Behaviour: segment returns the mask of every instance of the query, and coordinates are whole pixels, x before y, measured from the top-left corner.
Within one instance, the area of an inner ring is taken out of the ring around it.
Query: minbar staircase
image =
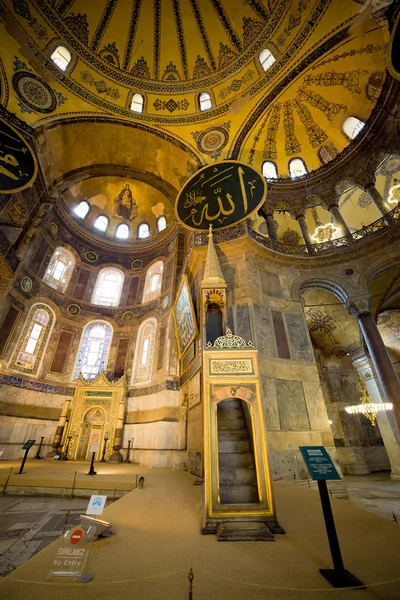
[[[218,454],[219,462],[220,500],[221,504],[250,504],[259,503],[256,473],[253,454],[250,449],[250,440],[243,412],[242,403],[239,399],[229,399],[219,403],[217,412],[218,426]]]

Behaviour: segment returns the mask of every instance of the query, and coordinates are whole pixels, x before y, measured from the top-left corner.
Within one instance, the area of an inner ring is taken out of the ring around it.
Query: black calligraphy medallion
[[[37,172],[37,162],[33,150],[20,134],[10,125],[0,118],[0,193],[14,193],[22,190],[30,186],[36,178]]]
[[[208,230],[210,225],[215,229],[222,229],[238,223],[252,215],[264,202],[268,190],[263,176],[252,168],[237,161],[223,161],[212,165],[206,166],[195,173],[186,183],[179,194],[176,203],[176,211],[178,218],[183,225],[191,229],[202,230]]]

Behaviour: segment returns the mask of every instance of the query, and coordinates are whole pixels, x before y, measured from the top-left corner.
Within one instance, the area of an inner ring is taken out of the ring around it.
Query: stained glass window
[[[344,121],[343,126],[343,131],[347,137],[353,140],[360,132],[364,128],[365,123],[359,119],[355,117],[349,117]]]
[[[155,318],[149,318],[141,324],[139,328],[136,346],[135,354],[132,377],[132,384],[142,383],[150,383],[152,378],[153,363],[155,351],[155,347],[157,328],[157,322]]]
[[[63,71],[67,71],[66,70],[71,60],[71,53],[65,46],[59,45],[53,52],[50,57],[53,62]]]
[[[124,274],[117,268],[110,267],[101,270],[98,276],[92,298],[92,303],[95,304],[105,306],[118,306],[119,304],[121,294],[124,281]]]
[[[206,92],[204,92],[199,94],[199,106],[201,111],[203,111],[208,110],[212,108],[212,103],[210,94]]]
[[[93,379],[99,375],[101,371],[106,369],[109,351],[111,343],[113,332],[111,325],[103,321],[95,321],[86,325],[82,335],[76,363],[73,378],[77,379],[81,373],[83,378],[87,380]]]
[[[23,372],[23,373],[36,374],[39,368],[49,336],[55,320],[54,311],[48,306],[42,303],[33,305],[25,322],[17,347],[17,349],[10,362],[10,368]]]
[[[259,56],[259,59],[264,71],[266,71],[273,65],[276,60],[272,53],[269,49],[263,49]]]
[[[73,210],[75,214],[79,217],[83,219],[85,218],[90,208],[89,204],[85,201],[81,201]]]
[[[103,215],[100,215],[96,220],[94,224],[94,227],[100,231],[105,232],[108,226],[109,220],[108,222],[108,218]]]
[[[130,107],[132,111],[140,113],[144,112],[143,111],[144,103],[144,99],[142,95],[138,93],[135,93],[132,98]]]
[[[148,238],[150,235],[150,229],[148,224],[146,223],[142,223],[139,225],[138,232],[138,238],[143,239]]]
[[[143,297],[143,303],[148,302],[155,299],[160,296],[161,292],[163,270],[164,262],[160,260],[150,266],[146,274],[146,278],[145,283]]]
[[[126,224],[123,223],[117,226],[115,237],[121,239],[128,239],[129,235],[129,226]]]
[[[48,267],[44,275],[43,280],[46,284],[53,288],[63,292],[66,290],[72,274],[75,263],[74,255],[68,250],[61,247],[57,247],[53,254]]]
[[[159,233],[165,229],[166,229],[167,225],[166,218],[163,216],[162,216],[157,219],[157,229]]]

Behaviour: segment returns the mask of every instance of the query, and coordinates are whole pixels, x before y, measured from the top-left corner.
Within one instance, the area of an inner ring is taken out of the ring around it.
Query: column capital
[[[303,206],[292,206],[289,212],[290,216],[294,219],[296,220],[300,217],[305,217],[305,207]]]
[[[358,296],[354,296],[347,298],[346,303],[346,308],[348,312],[357,318],[359,318],[365,315],[372,314],[372,298],[367,295],[362,295]]]
[[[366,191],[366,188],[371,185],[375,186],[376,178],[374,173],[373,172],[365,171],[361,171],[354,176],[354,180],[357,185]]]

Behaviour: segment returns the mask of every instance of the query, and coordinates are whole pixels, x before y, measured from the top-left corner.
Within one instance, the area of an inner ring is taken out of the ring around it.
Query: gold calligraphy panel
[[[0,193],[12,193],[23,190],[31,185],[35,179],[37,174],[37,162],[33,150],[20,134],[10,125],[0,118]]]
[[[225,161],[204,167],[198,171],[188,180],[179,194],[176,203],[176,212],[179,220],[185,227],[198,230],[208,230],[211,224],[214,229],[223,229],[238,223],[252,215],[264,203],[267,192],[267,187],[264,177],[252,168],[237,161]]]
[[[180,359],[185,354],[198,332],[196,319],[193,305],[190,293],[188,281],[185,274],[182,279],[173,309],[173,315],[178,348],[178,355]]]

